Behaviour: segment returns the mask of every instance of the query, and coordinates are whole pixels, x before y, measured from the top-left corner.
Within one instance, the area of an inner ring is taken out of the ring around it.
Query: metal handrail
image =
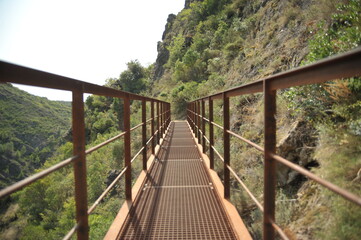
[[[127,169],[127,167],[125,167],[118,175],[113,181],[104,191],[93,204],[88,210],[87,213],[89,216],[97,206],[102,200],[109,192],[115,185],[120,179],[123,175]]]
[[[288,239],[284,232],[275,222],[275,189],[276,185],[275,176],[275,162],[280,163],[306,176],[348,200],[360,206],[361,206],[361,198],[350,192],[337,186],[332,183],[321,178],[309,171],[275,154],[276,146],[276,140],[275,136],[276,130],[275,114],[276,104],[276,90],[292,87],[325,82],[336,79],[353,77],[361,75],[361,46],[355,50],[319,61],[315,63],[271,76],[249,84],[244,85],[234,88],[189,102],[187,106],[187,119],[195,135],[199,139],[204,139],[205,132],[203,131],[205,123],[208,122],[210,135],[208,141],[209,145],[211,169],[215,152],[224,163],[224,180],[225,198],[229,198],[230,181],[229,176],[230,171],[242,186],[260,210],[264,212],[264,221],[263,228],[264,234],[264,239],[274,239],[274,230],[284,239]],[[229,98],[247,94],[264,92],[265,137],[264,148],[255,143],[235,133],[229,129],[230,116],[229,115]],[[265,174],[264,189],[264,201],[262,206],[245,185],[230,166],[229,136],[233,136],[264,153]],[[223,99],[223,127],[213,121],[213,99]],[[223,158],[211,143],[214,143],[213,128],[215,126],[223,130],[223,139],[224,155]],[[204,104],[207,100],[209,103],[209,119],[205,117]],[[202,143],[203,151],[205,151],[205,143]]]
[[[155,143],[155,136],[158,135],[158,142],[160,137],[159,133],[169,126],[171,118],[170,104],[164,101],[159,100],[126,92],[73,79],[1,61],[0,62],[0,83],[15,83],[33,86],[62,90],[72,91],[73,95],[72,107],[73,111],[72,123],[73,129],[73,157],[67,159],[51,167],[22,180],[0,191],[0,198],[7,196],[61,168],[73,163],[75,178],[75,190],[76,212],[77,223],[63,239],[70,239],[73,234],[77,233],[79,239],[89,239],[88,222],[88,216],[96,207],[122,176],[125,175],[125,190],[127,199],[131,199],[131,162],[143,152],[143,170],[147,170],[147,155],[146,146],[150,141],[152,152],[154,155]],[[120,98],[124,100],[124,131],[116,136],[109,139],[85,151],[85,136],[84,109],[83,94],[86,93],[110,97]],[[105,190],[89,209],[87,205],[87,194],[86,174],[86,163],[85,156],[114,141],[121,137],[124,137],[125,155],[125,168],[109,186]],[[142,101],[142,122],[134,127],[130,129],[130,100],[138,100]],[[130,132],[142,126],[142,141],[143,145],[140,151],[131,160],[130,143],[131,145]],[[146,120],[146,102],[150,102],[151,106],[151,118]],[[151,123],[151,137],[147,142],[146,131],[148,121]],[[154,105],[157,105],[156,115]],[[89,214],[81,214],[87,212]]]
[[[122,133],[101,143],[85,151],[85,154],[89,154],[98,149],[116,140],[125,135],[125,132],[122,132]]]
[[[62,161],[61,162],[50,167],[40,172],[26,178],[5,188],[0,191],[0,198],[2,198],[22,189],[23,187],[27,186],[36,181],[48,175],[53,172],[58,170],[68,165],[74,161],[78,156],[74,156]]]

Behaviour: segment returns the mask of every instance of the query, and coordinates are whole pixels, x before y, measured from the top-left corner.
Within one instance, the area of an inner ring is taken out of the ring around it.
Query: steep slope
[[[184,119],[184,109],[185,99],[189,100],[225,89],[254,81],[263,77],[299,66],[309,51],[308,42],[318,30],[318,25],[324,21],[327,26],[330,22],[330,16],[335,10],[337,1],[315,1],[311,0],[295,1],[265,0],[250,1],[240,0],[224,0],[220,1],[207,0],[203,1],[186,1],[186,7],[177,16],[170,14],[168,19],[162,39],[158,44],[158,56],[155,66],[153,94],[162,96],[173,103],[176,117]]]
[[[319,0],[288,1],[278,0],[210,0],[198,1],[186,0],[185,7],[178,15],[169,15],[162,40],[158,45],[159,54],[154,67],[142,68],[137,61],[128,63],[128,69],[117,78],[107,80],[107,86],[150,94],[172,102],[173,119],[184,118],[185,103],[190,100],[236,86],[340,52],[348,50],[361,44],[360,29],[360,1]],[[283,155],[324,177],[353,192],[360,195],[361,137],[361,86],[359,78],[305,88],[293,88],[279,94],[277,121],[278,127],[278,152]],[[277,191],[277,221],[291,239],[357,239],[361,234],[359,209],[304,178],[286,169],[279,169],[279,185]],[[66,168],[36,183],[13,197],[20,201],[15,215],[19,219],[9,224],[9,228],[17,228],[20,239],[60,239],[74,226],[73,176],[71,168]],[[88,148],[116,135],[122,127],[122,117],[121,100],[92,95],[86,102],[86,121]],[[123,146],[118,142],[114,142],[87,157],[89,203],[94,202],[115,174],[123,165]],[[232,105],[231,129],[259,144],[263,143],[263,131],[262,94],[236,98]],[[232,140],[231,153],[231,165],[261,202],[263,198],[263,156],[245,145]],[[114,193],[115,198],[107,198],[90,217],[92,239],[102,238],[118,209],[123,198],[124,186],[120,185]],[[237,183],[233,180],[231,199],[241,214],[254,238],[261,239],[262,215]],[[49,166],[71,155],[72,143],[66,142],[44,165]],[[132,127],[140,122],[140,102],[134,101],[132,105]],[[215,103],[215,121],[220,123],[222,118],[221,100]],[[134,134],[132,153],[139,149],[140,137]],[[221,133],[216,134],[216,148],[220,148]],[[28,149],[42,146],[44,140],[28,141],[38,143]],[[142,165],[136,160],[132,168],[140,170]],[[222,166],[217,159],[216,169],[221,174]],[[39,196],[39,201],[33,201],[34,196]],[[35,121],[28,123],[37,126]],[[148,76],[153,70],[153,77]]]
[[[361,0],[319,0],[286,1],[280,0],[225,0],[217,1],[211,0],[195,1],[189,0],[182,11],[177,15],[169,15],[162,39],[158,44],[158,57],[155,64],[152,91],[153,96],[159,96],[172,103],[173,118],[184,119],[186,102],[207,95],[257,80],[270,75],[316,61],[325,57],[352,49],[361,45]],[[325,84],[293,88],[280,92],[277,101],[277,137],[279,154],[360,196],[361,194],[359,186],[361,159],[360,149],[361,115],[361,82],[360,77],[330,82]],[[277,211],[276,219],[291,239],[357,239],[361,234],[360,212],[358,207],[349,203],[287,168],[278,168]],[[263,106],[261,93],[232,99],[231,105],[231,130],[259,144],[263,144]],[[263,199],[263,156],[243,144],[232,141],[231,148],[231,164],[260,201]],[[232,184],[232,199],[255,239],[262,239],[262,215],[235,180]],[[222,101],[216,101],[214,105],[215,122],[222,122]],[[220,133],[216,135],[216,148],[222,149]],[[219,163],[216,169],[222,175],[222,167]]]
[[[55,147],[60,145],[64,141],[62,139],[70,129],[71,107],[70,103],[50,101],[48,99],[31,95],[9,84],[0,84],[0,163],[1,167],[0,172],[0,187],[4,187],[14,181],[21,179],[30,174],[33,170],[42,166],[45,160],[53,154]]]

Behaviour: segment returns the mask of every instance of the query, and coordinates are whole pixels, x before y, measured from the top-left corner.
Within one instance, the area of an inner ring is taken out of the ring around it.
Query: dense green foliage
[[[0,188],[5,186],[28,175],[41,166],[42,166],[46,159],[53,154],[54,149],[64,142],[63,138],[65,137],[70,128],[70,124],[71,108],[70,103],[50,101],[44,98],[33,96],[16,88],[9,84],[0,84],[0,163],[1,167],[0,172]]]
[[[189,8],[182,10],[170,24],[162,43],[169,52],[169,58],[164,66],[165,72],[162,77],[154,82],[153,91],[172,103],[174,118],[185,118],[185,107],[187,101],[260,79],[275,73],[316,61],[335,54],[347,51],[361,45],[361,4],[359,0],[339,1],[334,0],[328,1],[258,1],[230,0],[217,4],[212,1],[192,1]],[[300,147],[303,156],[307,156],[309,163],[321,166],[313,171],[356,194],[360,195],[359,182],[360,154],[357,146],[361,145],[360,104],[361,82],[358,77],[315,85],[288,89],[279,95],[277,108],[278,140],[287,137],[295,122],[304,122],[307,126],[308,132],[298,133],[304,141]],[[294,181],[285,185],[280,183],[277,192],[277,222],[284,228],[290,239],[356,239],[361,234],[359,217],[357,207],[348,203],[326,190],[297,176]],[[232,99],[231,104],[232,111],[231,126],[232,130],[258,144],[263,144],[263,112],[262,95],[251,95]],[[245,144],[232,141],[231,148],[231,164],[258,199],[262,201],[263,181],[263,156]],[[232,199],[255,239],[262,238],[262,215],[235,180],[232,183]],[[215,101],[215,122],[222,122],[222,103]],[[222,132],[217,132],[215,141],[216,147],[222,153]],[[222,164],[216,164],[216,169],[222,178]],[[346,165],[342,159],[348,159]]]
[[[159,55],[167,56],[162,66],[142,67],[138,61],[132,61],[127,64],[128,68],[117,78],[107,79],[106,86],[134,93],[152,95],[171,102],[173,119],[185,118],[185,108],[188,101],[262,78],[303,64],[307,64],[361,45],[361,4],[359,0],[339,1],[335,0],[303,1],[254,0],[193,1],[174,18],[170,18],[162,42]],[[325,178],[359,195],[361,147],[361,82],[359,77],[280,91],[277,101],[277,141],[287,136],[295,124],[301,122],[307,126],[297,133],[302,140],[299,151],[318,168],[303,165]],[[69,128],[70,105],[66,103],[52,103],[17,90],[9,85],[0,85],[1,161],[7,164],[0,178],[16,180],[33,171],[39,171],[72,155],[72,145],[68,138],[62,138]],[[356,239],[360,235],[361,217],[358,208],[317,185],[298,176],[292,181],[281,184],[280,169],[276,203],[277,209],[276,220],[291,239]],[[68,167],[49,176],[11,197],[15,202],[3,216],[7,220],[11,214],[16,215],[13,220],[0,222],[1,226],[17,228],[19,239],[59,239],[75,224],[73,188],[74,182],[72,169]],[[85,101],[87,149],[118,134],[123,130],[123,103],[120,99],[91,95]],[[123,142],[119,140],[87,156],[88,186],[88,206],[92,204],[108,185],[112,175],[123,167]],[[263,144],[263,103],[261,94],[231,98],[231,129],[246,138],[258,144]],[[262,202],[263,190],[263,155],[246,144],[231,140],[231,165],[258,199]],[[121,182],[90,217],[90,234],[92,239],[101,239],[115,216],[124,196],[124,186]],[[231,199],[255,239],[262,239],[262,215],[235,179],[232,179]],[[131,108],[131,126],[140,123],[140,101],[133,101]],[[222,123],[222,101],[214,101],[214,122]],[[137,129],[132,135],[132,154],[139,150],[141,140]],[[215,146],[222,155],[222,131],[215,129]],[[141,168],[139,159],[133,163],[134,179]],[[223,166],[218,158],[215,168],[221,178]],[[153,72],[160,67],[165,70],[161,77]]]
[[[74,179],[72,167],[66,167],[33,184],[16,194],[12,194],[9,209],[19,209],[13,212],[8,210],[3,213],[4,220],[0,221],[3,232],[0,238],[9,238],[32,239],[60,239],[75,225]],[[12,153],[11,161],[18,160],[13,156],[17,154],[19,159],[37,171],[47,168],[73,155],[72,148],[71,137],[64,138],[69,129],[70,105],[65,103],[66,108],[62,110],[62,103],[55,103],[23,93],[10,85],[4,85],[4,99],[12,98],[12,101],[4,101],[4,110],[9,111],[10,108],[17,109],[15,116],[19,118],[11,119],[9,113],[2,115],[9,125],[3,125],[3,130],[16,134],[30,126],[30,131],[27,136],[31,140],[31,144],[37,144],[32,140],[44,136],[46,141],[37,143],[46,146],[49,151],[48,155],[44,155],[43,161],[36,164],[18,153]],[[122,129],[123,115],[123,101],[115,98],[92,95],[85,100],[85,115],[87,148],[94,146],[120,133]],[[116,174],[123,168],[123,141],[118,140],[87,156],[88,204],[93,204],[111,182]],[[93,213],[89,219],[91,227],[90,235],[92,239],[101,239],[109,228],[123,200],[124,192],[124,186],[121,182]],[[130,61],[128,65],[128,69],[120,74],[119,80],[115,78],[107,80],[106,86],[129,91],[135,93],[140,93],[146,89],[151,67],[148,69],[141,66],[138,61]],[[135,126],[141,121],[140,106],[139,102],[133,101],[131,108],[131,126]],[[132,154],[138,151],[141,145],[141,138],[137,130],[132,136]],[[59,118],[58,122],[67,120],[65,132],[55,132],[56,136],[51,137],[52,131],[57,130],[54,118]],[[142,167],[139,160],[133,163],[134,180]],[[13,124],[23,116],[27,116],[27,121],[21,126]],[[28,151],[38,156],[38,152],[34,151],[35,146]],[[55,143],[49,141],[55,138],[62,140]],[[12,220],[8,220],[7,215],[15,215]],[[25,171],[24,166],[19,166],[19,171]],[[28,145],[19,141],[18,146]],[[36,121],[40,126],[31,124]],[[48,111],[42,112],[44,106]],[[39,110],[30,106],[38,106]],[[12,103],[18,101],[18,106]],[[58,111],[64,115],[59,116]],[[39,124],[44,123],[45,127]],[[39,117],[39,113],[43,118]]]
[[[315,172],[336,184],[360,196],[359,179],[361,160],[360,148],[361,144],[361,78],[352,78],[290,89],[285,95],[290,101],[290,107],[300,112],[316,126],[319,131],[319,144],[316,149],[315,156],[320,166]],[[309,44],[310,52],[305,59],[305,63],[311,63],[337,53],[345,52],[361,45],[361,2],[357,0],[351,0],[346,3],[336,5],[336,11],[332,15],[329,22],[323,22],[316,27],[315,32]],[[318,201],[318,215],[307,216],[308,221],[312,219],[314,225],[323,225],[313,228],[316,239],[358,239],[361,234],[361,218],[359,207],[321,187],[315,187],[315,192],[311,192],[309,198],[313,199],[322,196]],[[300,211],[302,205],[309,211],[313,211],[300,201],[295,207]]]
[[[331,17],[330,21],[322,21],[314,30],[314,35],[309,42],[310,53],[307,56],[303,64],[307,64],[354,48],[361,45],[361,3],[357,0],[352,0],[345,4],[337,4],[336,11]],[[314,120],[318,117],[325,118],[324,112],[331,108],[333,104],[338,104],[340,99],[347,100],[351,104],[361,98],[361,78],[352,78],[345,81],[335,81],[322,84],[318,84],[295,88],[291,88],[286,94],[290,100],[292,109],[302,110],[310,119]]]

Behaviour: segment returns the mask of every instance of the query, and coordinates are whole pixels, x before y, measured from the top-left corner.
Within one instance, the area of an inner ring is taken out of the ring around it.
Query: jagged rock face
[[[162,42],[158,42],[157,49],[158,53],[154,69],[153,80],[156,80],[161,78],[164,72],[164,68],[163,65],[166,64],[169,58],[169,52],[167,48],[167,43],[166,39],[169,32],[171,32],[174,20],[176,19],[176,15],[172,14],[169,14],[167,19],[167,23],[165,27],[165,29],[162,36]]]
[[[277,147],[278,155],[282,156],[288,160],[301,166],[306,167],[315,161],[312,156],[316,145],[315,129],[308,124],[304,121],[298,121],[293,124],[293,126],[287,135],[279,142]],[[288,184],[295,180],[299,173],[294,171],[287,167],[281,164],[277,164],[277,171],[278,181],[281,186]]]
[[[164,72],[164,68],[163,65],[166,64],[169,58],[169,52],[164,43],[162,42],[158,42],[158,44],[157,48],[158,54],[155,65],[154,70],[154,80],[160,79],[162,76]]]
[[[173,23],[176,18],[176,15],[174,14],[169,14],[167,19],[167,23],[166,24],[165,29],[162,36],[162,40],[163,42],[166,38],[167,34],[171,31]]]

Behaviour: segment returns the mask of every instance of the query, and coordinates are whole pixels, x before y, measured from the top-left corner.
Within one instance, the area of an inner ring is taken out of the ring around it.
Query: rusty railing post
[[[164,132],[166,132],[168,124],[168,104],[166,103],[164,103],[165,107],[165,121],[164,119],[165,128]]]
[[[191,128],[192,132],[193,130],[193,124],[191,123],[193,119],[193,115],[191,111],[192,111],[192,104],[194,103],[189,103],[189,111],[190,109],[189,114],[190,114],[189,117],[190,115],[190,120],[189,120]]]
[[[201,107],[202,123],[202,150],[204,154],[206,151],[206,142],[205,135],[206,137],[205,126],[206,122],[204,118],[205,118],[205,100],[201,100]]]
[[[196,100],[193,104],[194,111],[193,109],[194,115],[194,133],[196,138],[198,137],[198,133],[197,122],[198,117],[197,119],[197,104]]]
[[[214,143],[214,127],[212,123],[213,121],[213,101],[210,96],[209,99],[209,135],[210,147],[209,151],[210,157],[210,169],[214,169],[214,151],[212,147],[213,147]]]
[[[163,110],[164,112],[163,103],[164,102],[160,102],[160,137],[163,138],[163,132],[164,128],[163,130],[164,125],[163,127],[164,122],[163,122],[164,120]]]
[[[130,98],[128,93],[124,99],[124,129],[126,133],[125,132],[124,138],[124,142],[125,162],[125,167],[127,167],[127,169],[125,173],[125,191],[126,199],[128,200],[132,200],[132,194],[131,190],[132,186],[131,175],[132,170],[131,167],[131,143],[130,122]]]
[[[189,123],[189,127],[190,125],[192,129],[192,125],[190,120],[189,120],[191,117],[191,112],[188,110],[190,110],[189,105],[190,107],[190,103],[187,103],[187,122]]]
[[[77,89],[72,91],[72,116],[73,138],[73,155],[77,157],[74,162],[73,166],[74,170],[75,190],[76,212],[76,220],[79,225],[77,232],[77,239],[84,240],[89,239],[89,233],[88,216],[87,212],[88,208],[87,191],[86,159],[85,156],[85,133],[84,112],[83,93],[81,89]]]
[[[157,144],[160,144],[160,121],[159,116],[160,118],[159,113],[159,103],[157,100],[156,104],[157,116]]]
[[[193,134],[194,132],[194,105],[193,101],[190,105],[190,108],[192,112],[191,113],[192,126],[191,124],[192,127]]]
[[[194,122],[193,126],[193,130],[194,136],[198,137],[196,136],[198,136],[197,133],[197,129],[198,131],[197,126],[197,115],[196,115],[197,113],[196,102],[193,102],[193,122]]]
[[[230,172],[227,166],[230,165],[230,137],[228,131],[230,126],[229,107],[229,99],[230,98],[226,97],[226,93],[223,93],[223,126],[224,156],[224,198],[229,200],[230,196]]]
[[[263,236],[264,240],[270,240],[275,238],[275,232],[273,227],[271,223],[275,221],[275,193],[276,181],[275,164],[275,160],[269,155],[276,152],[276,122],[275,118],[276,110],[276,90],[271,90],[268,81],[264,81],[264,142],[264,207],[263,230]]]
[[[168,104],[166,103],[164,103],[165,110],[164,113],[165,114],[164,117],[165,115],[164,120],[164,134],[165,134],[168,124]]]
[[[169,120],[168,125],[170,125],[171,121],[171,105],[169,102],[168,104],[169,108],[168,106],[169,116]]]
[[[150,101],[151,105],[151,120],[152,118],[151,123],[151,138],[152,136],[151,145],[151,149],[153,156],[155,153],[155,139],[154,132],[155,134],[154,125],[155,120],[154,117],[154,101],[152,100]]]
[[[142,129],[142,135],[143,149],[143,170],[147,170],[147,143],[146,145],[147,140],[147,136],[146,131],[147,133],[146,113],[146,101],[144,100],[142,100],[142,124],[143,122]]]
[[[201,103],[199,100],[197,106],[198,118],[198,122],[197,120],[198,124],[198,144],[201,144],[202,136],[203,133],[201,133],[201,123],[202,125],[201,118]]]
[[[166,108],[166,103],[163,103],[163,136],[164,136],[166,129],[166,120],[167,122],[166,113],[167,115]]]
[[[198,127],[197,129],[198,123],[197,108],[197,103],[195,100],[194,105],[194,133],[196,138],[198,138]]]
[[[191,103],[187,103],[187,121],[191,127],[192,130],[192,125],[191,121],[192,117],[190,110],[191,110]]]

